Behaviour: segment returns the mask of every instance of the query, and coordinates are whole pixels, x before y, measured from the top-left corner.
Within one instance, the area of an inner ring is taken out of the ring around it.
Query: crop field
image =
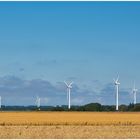
[[[140,138],[140,113],[134,113],[104,112],[0,112],[0,138]]]

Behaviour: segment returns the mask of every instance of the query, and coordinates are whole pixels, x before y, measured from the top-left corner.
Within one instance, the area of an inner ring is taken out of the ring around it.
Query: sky
[[[7,105],[35,105],[36,96],[41,97],[41,105],[60,105],[67,104],[67,99],[66,88],[63,82],[65,80],[68,82],[74,82],[71,92],[71,103],[74,105],[81,105],[93,102],[97,102],[110,105],[115,104],[115,88],[113,82],[113,78],[116,78],[119,74],[121,84],[119,90],[119,104],[128,104],[133,101],[132,87],[135,80],[136,86],[140,91],[140,75],[139,71],[140,67],[140,27],[140,2],[0,2],[0,94],[2,97],[2,104]],[[137,93],[137,102],[140,102],[140,92]]]

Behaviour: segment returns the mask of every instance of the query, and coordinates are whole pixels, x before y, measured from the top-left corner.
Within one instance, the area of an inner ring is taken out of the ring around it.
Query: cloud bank
[[[67,100],[66,87],[64,83],[62,82],[57,82],[53,84],[46,80],[40,79],[35,79],[27,80],[14,76],[3,76],[5,77],[0,77],[0,96],[2,96],[2,104],[5,105],[35,105],[36,98],[38,95],[41,99],[41,105],[66,105],[68,101]],[[74,105],[81,105],[92,102],[98,102],[102,104],[106,104],[110,105],[111,104],[115,104],[115,89],[113,84],[112,83],[108,83],[102,87],[100,91],[96,92],[96,90],[86,89],[81,88],[77,85],[73,83],[73,87],[71,91],[71,104]],[[119,100],[120,104],[128,104],[133,101],[133,97],[128,90],[129,89],[120,89]],[[138,100],[140,99],[138,95]]]

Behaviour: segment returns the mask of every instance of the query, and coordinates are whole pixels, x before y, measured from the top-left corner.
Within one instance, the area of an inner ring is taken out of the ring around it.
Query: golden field
[[[140,138],[140,113],[134,113],[106,112],[0,112],[0,138]]]
[[[90,138],[132,138],[139,138],[140,140],[140,127],[138,126],[97,126],[86,126],[66,125],[61,125],[57,126],[53,125],[55,126],[0,126],[0,138],[9,138],[7,139],[14,138],[33,138],[31,139],[36,138],[46,138],[50,139],[53,138],[57,139],[62,138],[68,139],[67,138],[71,139],[78,138]]]
[[[0,125],[140,125],[140,113],[125,113],[113,112],[115,113],[109,112],[0,112]]]

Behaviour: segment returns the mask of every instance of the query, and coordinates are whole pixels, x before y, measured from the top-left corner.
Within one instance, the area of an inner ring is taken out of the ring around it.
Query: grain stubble
[[[139,138],[140,140],[140,113],[122,113],[116,112],[118,113],[98,112],[1,112],[0,115],[0,138],[8,138],[6,139],[15,138],[24,138],[22,139],[29,138],[36,139],[42,138],[49,139],[53,138],[56,139],[63,138],[67,139],[67,138],[71,139],[78,138],[89,138],[87,139],[94,138],[122,138],[120,139],[125,138],[129,139],[130,138],[134,138],[132,139]]]

